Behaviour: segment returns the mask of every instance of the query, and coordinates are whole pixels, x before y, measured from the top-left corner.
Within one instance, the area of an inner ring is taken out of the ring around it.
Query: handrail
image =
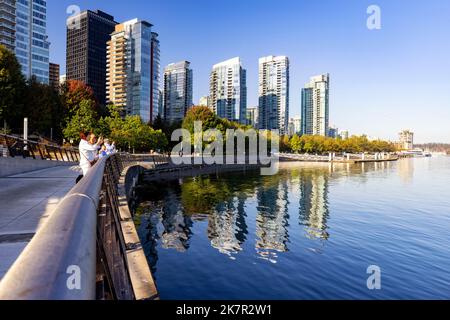
[[[64,147],[46,144],[13,136],[0,133],[0,144],[5,144],[8,151],[7,156],[13,157],[20,156],[24,158],[30,158],[37,159],[38,156],[43,160],[48,160],[68,162],[79,162],[79,152],[77,148],[71,147]],[[4,156],[2,153],[0,157]]]
[[[105,299],[134,299],[126,258],[126,245],[123,240],[118,205],[117,184],[124,165],[120,153],[101,159],[75,187],[62,200],[43,227],[39,230],[0,283],[0,300],[82,300]]]

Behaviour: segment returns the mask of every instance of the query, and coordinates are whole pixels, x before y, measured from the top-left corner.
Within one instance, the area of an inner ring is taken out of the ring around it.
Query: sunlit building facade
[[[151,48],[152,44],[151,23],[137,19],[133,19],[124,23],[117,25],[114,33],[111,34],[111,39],[107,44],[107,67],[106,80],[107,90],[106,96],[108,104],[113,104],[119,107],[122,111],[122,115],[139,115],[144,123],[149,123],[151,120],[152,90],[152,61]]]
[[[221,118],[227,119],[231,121],[236,121],[246,125],[247,94],[246,77],[246,71],[242,66],[239,56],[232,59],[222,62],[213,66],[210,78],[210,94],[209,107]]]
[[[399,137],[400,147],[402,150],[413,150],[414,148],[414,133],[409,130],[403,130],[403,131],[399,133]]]
[[[171,123],[183,120],[187,112],[193,105],[193,98],[192,94],[193,90],[193,72],[188,61],[181,61],[181,62],[169,64],[165,69],[164,74],[164,116],[165,120]]]
[[[288,134],[289,118],[289,59],[285,56],[267,56],[259,59],[259,128],[267,130],[277,129],[282,134]]]
[[[34,76],[40,83],[49,84],[49,49],[50,45],[47,34],[47,5],[45,0],[16,0],[15,14],[16,16],[15,27],[15,52],[18,60],[21,65],[24,76],[29,79]]]
[[[329,74],[325,74],[313,77],[312,77],[309,83],[305,85],[305,87],[302,91],[302,135],[311,135],[328,136],[329,130],[329,93],[330,79]]]

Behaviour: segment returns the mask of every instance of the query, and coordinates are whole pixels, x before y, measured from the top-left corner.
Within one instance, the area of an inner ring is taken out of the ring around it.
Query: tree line
[[[371,153],[382,152],[397,152],[396,147],[393,143],[381,140],[370,140],[365,136],[353,136],[347,139],[335,138],[321,136],[297,135],[290,137],[285,135],[274,137],[269,133],[268,140],[276,138],[280,140],[280,152],[297,153],[322,154],[331,152],[342,153],[358,153],[367,152]],[[247,126],[220,118],[207,107],[197,106],[190,109],[187,113],[182,125],[183,128],[188,130],[192,135],[194,132],[194,121],[201,121],[203,125],[203,130],[214,129],[218,129],[224,138],[227,129],[244,130],[251,129],[251,126]]]

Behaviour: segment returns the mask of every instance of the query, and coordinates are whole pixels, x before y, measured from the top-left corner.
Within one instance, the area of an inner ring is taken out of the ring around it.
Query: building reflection
[[[256,251],[261,258],[266,259],[272,262],[276,262],[277,258],[277,252],[285,252],[289,250],[287,244],[289,240],[288,229],[289,214],[288,211],[288,181],[275,176],[276,182],[274,185],[270,183],[264,184],[257,189],[257,199],[258,203],[256,221]]]
[[[245,241],[248,230],[246,222],[245,204],[246,198],[245,194],[240,194],[239,196],[221,203],[216,206],[215,211],[210,214],[208,220],[208,238],[211,242],[211,246],[215,248],[222,253],[230,256],[242,250],[242,245]]]
[[[322,172],[313,172],[309,173],[306,173],[300,177],[300,213],[299,215],[300,225],[305,226],[308,237],[326,240],[330,237],[327,228],[327,221],[329,216],[328,199],[328,175]]]
[[[248,177],[239,177],[227,179],[210,176],[174,182],[157,188],[158,192],[154,191],[158,196],[146,210],[145,237],[144,245],[151,267],[155,270],[158,259],[158,250],[169,249],[184,253],[189,249],[195,223],[207,223],[206,235],[212,248],[232,259],[244,249],[244,245],[249,237],[249,224],[255,223],[255,250],[259,257],[273,263],[277,262],[278,254],[289,251],[289,210],[297,210],[297,206],[290,205],[289,197],[299,194],[299,213],[300,225],[304,226],[308,238],[325,240],[329,238],[327,223],[329,215],[328,200],[328,184],[333,174],[329,167],[309,169],[295,169],[270,177],[257,176],[251,184]],[[250,214],[253,221],[249,221]]]
[[[161,237],[161,246],[165,249],[174,249],[180,252],[185,252],[189,247],[189,241],[192,235],[191,230],[193,223],[190,217],[184,214],[182,206],[177,194],[174,190],[169,190],[166,197],[166,202],[165,200],[162,207],[161,222],[163,229]]]

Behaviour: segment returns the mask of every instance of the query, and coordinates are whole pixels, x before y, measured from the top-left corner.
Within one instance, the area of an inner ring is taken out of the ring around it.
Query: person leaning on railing
[[[89,170],[95,163],[98,159],[98,151],[103,143],[103,139],[104,138],[100,137],[97,142],[97,138],[94,133],[88,134],[83,132],[79,134],[81,139],[79,146],[80,158],[80,166],[83,172],[83,176],[86,176]]]

